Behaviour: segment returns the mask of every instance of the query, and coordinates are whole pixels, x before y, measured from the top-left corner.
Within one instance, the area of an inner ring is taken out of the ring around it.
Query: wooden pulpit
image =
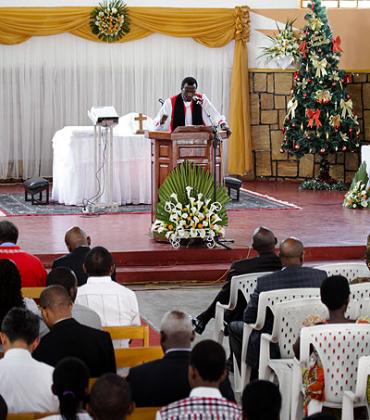
[[[158,201],[158,189],[171,171],[179,164],[185,160],[189,160],[201,166],[206,170],[213,174],[213,155],[214,151],[213,144],[213,134],[210,127],[178,127],[173,133],[167,132],[154,131],[146,132],[145,136],[151,140],[151,169],[152,191],[152,222],[155,219],[156,205]],[[221,183],[223,178],[222,169],[222,142],[217,142],[216,155],[216,164],[215,166],[217,183]],[[218,134],[221,139],[227,138],[227,133],[223,131]]]

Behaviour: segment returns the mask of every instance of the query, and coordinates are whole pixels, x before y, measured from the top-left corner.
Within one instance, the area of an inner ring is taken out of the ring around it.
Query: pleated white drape
[[[141,112],[154,117],[160,107],[158,98],[165,98],[180,91],[181,80],[187,76],[195,76],[199,83],[199,91],[206,93],[213,103],[224,115],[228,115],[231,70],[234,45],[230,43],[226,47],[218,49],[207,48],[188,38],[174,38],[156,34],[141,40],[119,44],[105,44],[90,42],[68,34],[55,36],[35,37],[22,44],[10,46],[0,45],[0,178],[25,178],[38,175],[52,176],[52,149],[51,140],[55,132],[62,127],[71,125],[76,126],[91,125],[86,112],[92,106],[113,105],[121,116],[132,111]]]

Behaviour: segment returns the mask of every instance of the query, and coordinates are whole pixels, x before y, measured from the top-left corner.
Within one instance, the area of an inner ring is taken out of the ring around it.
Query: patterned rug
[[[83,208],[78,206],[68,206],[52,202],[48,205],[33,205],[29,202],[25,202],[23,193],[4,193],[0,195],[0,216],[52,215],[78,215],[83,213]],[[263,195],[247,190],[240,190],[240,201],[232,200],[227,206],[228,210],[251,209],[300,209],[293,204],[281,201],[271,197]],[[141,204],[137,205],[122,205],[112,209],[100,209],[94,213],[114,213],[118,214],[125,213],[149,213],[151,208],[149,204]]]

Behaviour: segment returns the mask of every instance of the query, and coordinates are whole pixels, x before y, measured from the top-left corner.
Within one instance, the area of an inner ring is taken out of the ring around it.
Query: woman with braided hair
[[[53,373],[53,381],[52,390],[59,400],[59,414],[46,417],[44,419],[61,420],[91,420],[90,416],[84,409],[87,401],[89,380],[89,372],[87,366],[80,359],[73,357],[69,357],[61,360],[56,366]]]

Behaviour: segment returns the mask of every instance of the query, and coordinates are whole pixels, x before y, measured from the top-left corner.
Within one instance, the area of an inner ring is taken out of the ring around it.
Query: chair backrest
[[[112,340],[135,339],[139,339],[143,340],[143,346],[148,348],[149,344],[149,327],[146,325],[139,326],[108,326],[101,328],[105,331],[110,333]]]
[[[364,300],[370,297],[370,282],[364,282],[366,283],[352,284],[350,286],[350,290],[351,292],[350,301],[355,299],[358,303],[358,307],[361,314],[363,303],[364,305]]]
[[[149,361],[158,359],[163,357],[163,349],[159,346],[154,346],[150,347],[139,347],[123,348],[115,349],[115,355],[116,365],[117,369],[122,368],[130,368]]]
[[[282,302],[289,301],[297,299],[318,298],[320,297],[320,288],[291,288],[289,289],[279,289],[271,291],[265,292],[260,293],[259,297],[258,306],[257,317],[255,325],[255,329],[262,329],[265,323],[266,313],[266,309],[269,308],[275,315],[276,304]]]
[[[362,304],[361,308],[359,311],[359,316],[361,316],[370,317],[370,298],[362,300]]]
[[[159,407],[138,407],[140,408],[135,408],[135,409],[132,414],[127,417],[128,420],[154,420],[156,416],[156,412],[161,408]]]
[[[359,358],[357,376],[356,382],[355,395],[358,401],[363,401],[367,399],[367,394],[366,396],[367,391],[368,377],[370,374],[370,356],[363,356]]]
[[[21,289],[22,295],[24,298],[39,299],[42,292],[45,288],[43,287],[24,287]]]
[[[315,268],[326,271],[328,276],[335,275],[342,275],[347,278],[350,283],[353,280],[358,277],[369,277],[370,272],[365,262],[357,263],[349,263],[343,262],[345,263],[337,263],[320,265],[315,267]]]
[[[349,323],[345,324],[329,324],[303,328],[301,332],[300,347],[300,362],[308,367],[311,349],[312,344],[319,355],[324,371],[325,391],[325,397],[326,401],[336,404],[341,404],[344,391],[348,390],[353,392],[355,388],[358,366],[359,357],[370,355],[370,324],[362,324]]]
[[[257,273],[252,273],[244,274],[232,277],[231,281],[230,304],[232,305],[236,305],[238,296],[238,291],[242,292],[246,302],[249,302],[250,297],[256,287],[257,279],[264,276],[273,273],[271,272],[259,272]]]
[[[317,315],[323,319],[327,319],[329,314],[327,307],[323,304],[319,298],[311,298],[307,299],[300,299],[278,303],[275,305],[274,322],[272,333],[272,340],[279,344],[281,359],[287,359],[294,358],[293,346],[303,326],[303,323],[308,316],[313,315]]]

